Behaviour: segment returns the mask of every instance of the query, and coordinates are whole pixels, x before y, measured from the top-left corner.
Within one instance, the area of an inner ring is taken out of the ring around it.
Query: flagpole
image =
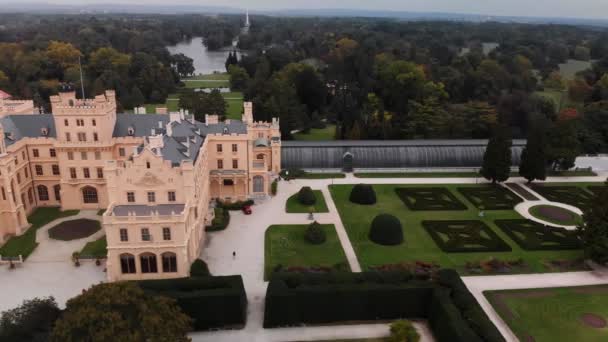
[[[81,61],[80,55],[78,58],[80,73],[81,91],[83,101],[85,98],[85,93],[84,88],[83,75]]]

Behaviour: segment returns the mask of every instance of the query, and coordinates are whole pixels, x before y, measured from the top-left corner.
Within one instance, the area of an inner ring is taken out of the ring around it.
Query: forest
[[[411,21],[367,18],[309,18],[252,16],[252,25],[248,34],[239,34],[244,18],[240,16],[170,15],[122,15],[68,16],[0,15],[0,87],[19,97],[29,97],[48,109],[47,99],[64,81],[79,87],[78,58],[82,61],[88,97],[109,88],[116,89],[123,111],[145,103],[160,103],[183,85],[180,80],[192,74],[192,59],[182,55],[171,55],[165,47],[189,37],[202,36],[209,49],[222,48],[239,35],[238,47],[248,53],[239,59],[231,55],[226,64],[232,91],[243,91],[246,100],[254,101],[256,119],[280,118],[283,139],[292,139],[294,133],[322,128],[329,123],[336,125],[335,139],[389,139],[490,138],[496,127],[510,127],[509,138],[524,138],[542,133],[544,142],[555,155],[595,154],[608,151],[608,44],[608,30],[594,27],[505,23],[483,23]],[[568,70],[571,65],[584,66]]]

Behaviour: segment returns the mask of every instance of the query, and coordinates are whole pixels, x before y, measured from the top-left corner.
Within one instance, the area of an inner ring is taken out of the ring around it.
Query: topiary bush
[[[349,198],[350,202],[363,205],[371,205],[376,203],[376,195],[374,190],[372,186],[368,184],[356,184],[352,189]]]
[[[308,226],[305,232],[305,237],[306,241],[312,244],[316,245],[323,244],[326,240],[326,233],[325,231],[319,223],[315,221]]]
[[[316,203],[316,199],[315,195],[313,191],[310,187],[306,186],[307,187],[302,187],[298,193],[298,202],[302,204],[302,205],[311,206],[315,204]]]
[[[196,259],[191,265],[190,274],[192,277],[211,276],[210,272],[206,263],[206,262],[200,259]]]
[[[402,243],[404,239],[401,222],[394,216],[387,214],[381,214],[376,216],[372,222],[369,235],[369,239],[377,244],[390,246],[393,245],[398,245]]]

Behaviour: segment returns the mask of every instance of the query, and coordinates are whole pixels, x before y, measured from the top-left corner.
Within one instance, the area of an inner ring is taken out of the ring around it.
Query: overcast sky
[[[516,16],[571,17],[608,18],[608,0],[328,0],[214,0],[108,0],[22,0],[19,2],[43,2],[63,4],[112,3],[147,4],[162,5],[177,4],[213,6],[225,6],[241,8],[262,9],[291,9],[298,8],[302,9],[343,8],[427,12],[443,12]],[[0,0],[0,5],[3,3],[16,2],[16,0]]]

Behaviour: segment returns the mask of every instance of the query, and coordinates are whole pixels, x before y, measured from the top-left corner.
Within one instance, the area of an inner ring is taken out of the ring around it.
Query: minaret
[[[245,28],[249,28],[250,26],[249,13],[247,8],[246,13],[246,15]]]

